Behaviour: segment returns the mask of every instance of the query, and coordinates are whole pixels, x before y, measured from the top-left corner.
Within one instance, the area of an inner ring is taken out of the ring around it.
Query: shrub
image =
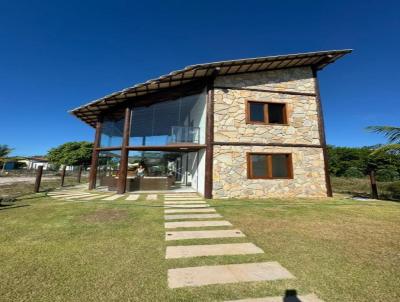
[[[394,167],[388,166],[387,167],[382,169],[378,169],[376,172],[376,177],[378,181],[394,181],[399,179],[399,174]]]
[[[364,177],[363,173],[362,172],[359,168],[355,167],[350,167],[345,171],[344,176],[348,178],[360,178]]]
[[[400,198],[400,181],[397,181],[390,184],[386,187],[386,191],[387,191],[391,198],[399,200]]]

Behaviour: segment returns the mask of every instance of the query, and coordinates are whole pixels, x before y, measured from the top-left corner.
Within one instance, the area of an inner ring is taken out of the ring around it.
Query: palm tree
[[[380,147],[370,154],[374,155],[379,153],[388,152],[399,153],[400,151],[400,127],[386,126],[370,126],[366,128],[366,130],[372,132],[382,134],[388,139],[388,143],[387,144]]]
[[[6,163],[6,157],[11,153],[13,149],[9,148],[9,146],[7,145],[0,145],[0,161],[4,162],[3,163],[2,171],[4,174],[4,171]]]
[[[9,145],[0,145],[0,158],[5,157],[9,154],[11,153],[12,149],[7,146]]]

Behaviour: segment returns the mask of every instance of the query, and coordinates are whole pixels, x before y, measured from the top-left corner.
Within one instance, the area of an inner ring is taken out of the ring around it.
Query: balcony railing
[[[176,126],[172,126],[171,129],[171,134],[168,139],[168,144],[189,143],[199,144],[200,142],[200,128],[198,127],[190,127]]]

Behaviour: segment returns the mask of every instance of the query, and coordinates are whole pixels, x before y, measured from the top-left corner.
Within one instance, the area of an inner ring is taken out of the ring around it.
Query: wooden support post
[[[65,186],[64,185],[65,176],[66,172],[66,165],[63,165],[62,171],[61,174],[61,187]]]
[[[129,146],[130,127],[131,119],[131,110],[128,106],[125,110],[124,127],[123,134],[123,138],[121,150],[121,154],[119,170],[117,184],[117,194],[124,194],[126,191],[126,185],[128,165],[128,157],[129,151],[127,147]]]
[[[375,199],[379,199],[377,187],[375,175],[375,171],[373,170],[371,170],[369,176],[370,176],[371,188],[371,198]]]
[[[81,178],[82,170],[83,168],[81,164],[78,169],[77,180],[78,184],[79,183],[81,182]]]
[[[38,166],[36,174],[36,179],[34,189],[34,193],[38,193],[40,189],[41,180],[43,171],[43,166]]]
[[[318,113],[318,124],[320,140],[320,144],[322,147],[323,157],[324,161],[325,179],[327,194],[328,198],[333,196],[330,176],[329,169],[329,165],[327,147],[325,134],[325,130],[323,112],[320,94],[319,86],[317,76],[317,72],[314,68],[313,71],[313,75],[315,88],[316,98],[316,102]]]
[[[207,91],[206,114],[206,140],[205,169],[205,180],[204,197],[208,199],[212,199],[213,181],[213,154],[214,132],[214,81],[220,69],[216,69],[210,78],[207,83]]]
[[[89,179],[89,185],[88,189],[91,190],[95,189],[96,185],[97,170],[98,158],[98,153],[100,153],[96,150],[100,145],[101,131],[102,123],[99,119],[99,121],[97,121],[96,126],[95,138],[93,146],[92,157],[90,170]]]

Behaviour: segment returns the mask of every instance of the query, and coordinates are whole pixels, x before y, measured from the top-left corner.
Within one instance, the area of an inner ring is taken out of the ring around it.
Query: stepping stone
[[[164,198],[165,201],[198,201],[196,200],[200,201],[202,201],[205,199],[199,198]]]
[[[167,205],[176,204],[206,204],[206,202],[204,201],[166,201],[163,203]]]
[[[187,219],[194,219],[213,218],[219,218],[223,217],[221,215],[216,213],[217,214],[187,214],[169,215],[165,215],[165,220],[170,220]]]
[[[148,196],[147,194],[146,200],[157,200],[157,194],[149,194]]]
[[[78,195],[70,196],[63,199],[69,200],[72,199],[77,199],[79,198],[92,196],[92,194],[85,194],[83,195]]]
[[[200,208],[196,209],[165,209],[165,214],[180,213],[206,213],[215,212],[217,211],[213,208]]]
[[[167,222],[165,223],[165,227],[166,229],[177,228],[181,228],[200,227],[223,226],[232,226],[231,222],[225,221],[212,220],[210,221],[187,221],[171,222]]]
[[[164,199],[179,200],[188,200],[186,199],[195,200],[203,200],[203,198],[199,197],[164,197]]]
[[[48,193],[49,196],[60,196],[65,195],[69,196],[78,195],[86,194],[91,195],[91,193],[83,193],[85,192],[78,193],[74,193],[62,192],[58,192],[56,193]]]
[[[123,197],[123,195],[117,194],[110,196],[103,199],[101,200],[106,201],[110,201],[118,199],[122,197]]]
[[[210,205],[206,204],[181,204],[179,205],[166,205],[165,208],[203,208],[210,207]]]
[[[288,302],[324,302],[324,301],[320,299],[314,294],[309,294],[307,295],[294,296],[274,297],[253,298],[246,299],[234,300],[224,301],[227,302],[283,302],[281,301]]]
[[[90,200],[99,199],[103,197],[107,197],[104,195],[96,195],[92,194],[92,196],[83,198],[78,198],[81,200]]]
[[[167,232],[166,235],[166,241],[177,240],[197,239],[214,238],[222,238],[241,237],[245,237],[245,235],[239,230],[204,230],[202,231],[181,231]]]
[[[192,257],[209,256],[235,255],[255,254],[264,253],[263,250],[258,247],[252,243],[234,243],[232,244],[226,244],[204,245],[175,246],[168,246],[166,250],[166,259],[188,258]]]
[[[133,194],[129,195],[126,199],[126,200],[133,201],[137,200],[138,199],[140,195],[138,194]]]
[[[260,263],[232,264],[228,265],[206,266],[193,267],[173,269],[168,269],[168,284],[170,288],[175,288],[201,286],[213,284],[221,284],[243,282],[266,281],[295,278],[291,273],[284,268],[277,262],[262,262]]]

